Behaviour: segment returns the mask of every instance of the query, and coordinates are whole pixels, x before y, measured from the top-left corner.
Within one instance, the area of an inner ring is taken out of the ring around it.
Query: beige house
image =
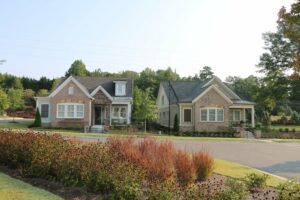
[[[255,103],[243,100],[229,88],[217,77],[212,78],[204,81],[178,81],[164,82],[160,83],[159,91],[156,102],[159,110],[158,123],[163,126],[168,127],[170,122],[170,126],[173,127],[175,115],[177,114],[179,122],[180,131],[209,131],[213,132],[222,131],[226,131],[232,125],[248,122],[253,127],[255,126],[254,113],[254,107]]]
[[[113,124],[120,125],[131,124],[131,118],[133,98],[132,99],[133,87],[133,80],[122,78],[115,79],[111,78],[89,77],[71,77],[62,78],[56,88],[48,96],[36,97],[36,106],[40,111],[43,126],[60,127],[84,127],[93,131],[100,132],[106,130]]]

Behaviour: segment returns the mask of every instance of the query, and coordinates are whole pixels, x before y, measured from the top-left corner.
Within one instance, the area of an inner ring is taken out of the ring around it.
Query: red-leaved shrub
[[[144,140],[139,143],[139,148],[142,154],[146,161],[145,160],[146,165],[145,167],[147,170],[148,174],[148,178],[152,180],[162,180],[173,179],[175,174],[174,160],[176,155],[176,151],[171,142],[158,142],[153,139],[149,138],[145,138]]]
[[[193,161],[192,157],[185,152],[179,151],[178,152],[176,156],[175,165],[177,177],[177,179],[180,185],[184,186],[188,186],[192,184],[196,179],[195,167]]]
[[[206,180],[211,173],[212,173],[214,164],[214,160],[212,156],[207,152],[205,151],[201,151],[203,152],[198,152],[193,154],[193,158],[194,164],[196,170],[197,178],[198,181],[202,181]]]

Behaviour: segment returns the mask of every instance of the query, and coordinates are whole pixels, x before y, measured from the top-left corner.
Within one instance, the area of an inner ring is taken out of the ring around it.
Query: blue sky
[[[206,65],[210,66],[220,78],[224,79],[230,75],[245,77],[257,71],[255,67],[263,50],[262,33],[275,30],[278,10],[283,6],[289,6],[294,0],[199,0],[118,0],[102,1],[98,0],[78,1],[56,0],[46,1],[20,0],[10,1],[0,0],[0,60],[4,58],[7,62],[0,66],[0,73],[5,72],[20,76],[27,76],[37,78],[44,76],[52,78],[62,76],[75,59],[82,59],[90,71],[99,68],[103,71],[109,71],[114,72],[126,70],[134,70],[139,72],[146,67],[150,67],[154,69],[164,69],[169,66],[176,70],[181,76],[193,75]]]

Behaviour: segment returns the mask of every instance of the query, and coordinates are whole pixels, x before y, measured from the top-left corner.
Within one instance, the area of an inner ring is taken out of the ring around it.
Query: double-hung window
[[[234,110],[230,111],[230,120],[234,122],[240,122],[241,118],[241,114],[240,110]]]
[[[57,118],[71,118],[69,119],[78,118],[84,118],[84,104],[72,103],[61,103],[57,105]]]
[[[222,108],[201,108],[200,111],[200,121],[203,122],[223,122],[224,120],[224,109]]]
[[[49,116],[49,104],[41,104],[41,118],[48,118]]]
[[[112,117],[115,118],[126,118],[127,116],[127,111],[126,107],[113,107],[113,113]]]

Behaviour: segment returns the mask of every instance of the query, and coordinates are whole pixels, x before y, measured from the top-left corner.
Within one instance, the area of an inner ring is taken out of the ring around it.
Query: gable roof
[[[168,99],[169,99],[171,104],[176,103],[191,103],[198,97],[206,91],[212,88],[211,86],[216,84],[213,83],[216,83],[218,87],[214,86],[215,89],[227,96],[228,100],[229,100],[234,103],[239,103],[241,102],[250,104],[254,104],[253,102],[245,101],[244,101],[229,88],[217,77],[212,78],[201,81],[200,80],[194,81],[170,81],[171,88],[169,96],[169,82],[165,81],[160,83],[162,84],[161,85],[165,91]]]
[[[203,92],[204,92],[207,87],[203,87],[210,79],[202,81],[170,81],[171,89],[169,98],[169,82],[165,81],[160,83],[161,84],[165,91],[167,96],[170,101],[171,105],[172,103],[181,102],[191,102],[199,95]]]
[[[80,90],[88,97],[92,99],[94,98],[90,95],[90,94],[88,90],[79,82],[74,78],[74,77],[70,76],[64,80],[59,84],[57,86],[51,93],[49,96],[49,97],[53,97],[71,81],[75,83]]]
[[[88,92],[90,94],[94,91],[100,86],[112,97],[115,97],[115,85],[114,81],[125,81],[127,82],[126,87],[126,96],[121,96],[124,97],[132,97],[133,95],[133,82],[131,79],[127,78],[121,78],[101,77],[86,77],[74,76],[76,77],[72,77],[77,81],[83,86],[85,87],[85,88]],[[55,87],[57,88],[65,82],[69,77],[63,77],[59,79],[59,84]],[[55,88],[54,91],[56,90]]]

